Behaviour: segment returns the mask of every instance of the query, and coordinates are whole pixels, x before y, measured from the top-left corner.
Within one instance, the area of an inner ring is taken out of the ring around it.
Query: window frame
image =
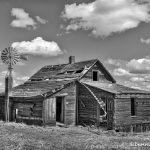
[[[99,70],[92,70],[92,81],[99,81]],[[93,80],[93,72],[97,72],[97,80]]]
[[[131,117],[133,117],[137,116],[137,110],[136,97],[131,97],[130,100],[131,105],[130,103],[131,109]],[[134,109],[135,110],[132,110],[132,106],[134,106]],[[132,100],[134,100],[134,105],[133,104]]]

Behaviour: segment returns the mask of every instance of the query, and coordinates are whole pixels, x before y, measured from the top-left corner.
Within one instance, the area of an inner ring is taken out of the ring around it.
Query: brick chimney
[[[69,59],[69,64],[75,63],[75,56],[70,56]]]

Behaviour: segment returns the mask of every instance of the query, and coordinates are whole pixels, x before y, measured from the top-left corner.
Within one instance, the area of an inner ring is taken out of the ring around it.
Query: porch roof
[[[72,82],[72,80],[64,80],[60,81],[54,80],[52,81],[28,81],[21,85],[17,86],[12,89],[12,92],[10,96],[13,97],[32,97],[37,96],[48,93],[49,94],[51,94],[60,89],[64,87],[63,86],[67,84]],[[6,93],[2,92],[0,96],[4,95]]]
[[[106,91],[111,92],[109,93],[120,94],[150,94],[150,92],[142,90],[132,88],[118,84],[114,83],[103,83],[91,81],[91,82],[84,81],[81,83],[88,85],[88,86],[92,86],[103,90]]]

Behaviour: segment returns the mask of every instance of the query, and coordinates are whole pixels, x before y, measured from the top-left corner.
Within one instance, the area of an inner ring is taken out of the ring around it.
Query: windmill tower
[[[11,90],[13,86],[13,79],[12,75],[13,65],[15,65],[18,61],[19,63],[20,57],[20,56],[17,51],[17,50],[11,47],[9,47],[7,48],[3,50],[2,49],[1,56],[2,62],[6,64],[8,67],[8,71],[5,77],[5,121],[8,122],[9,122],[10,118],[10,110],[9,106],[10,104],[9,99],[10,93],[11,95]]]

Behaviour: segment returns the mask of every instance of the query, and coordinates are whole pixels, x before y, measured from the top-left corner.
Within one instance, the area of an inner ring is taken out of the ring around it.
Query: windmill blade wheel
[[[17,50],[15,48],[9,47],[7,48],[6,48],[1,52],[1,56],[2,62],[6,64],[7,65],[9,66],[7,67],[12,67],[14,65],[18,62],[19,62],[20,58],[20,55],[19,55]]]

